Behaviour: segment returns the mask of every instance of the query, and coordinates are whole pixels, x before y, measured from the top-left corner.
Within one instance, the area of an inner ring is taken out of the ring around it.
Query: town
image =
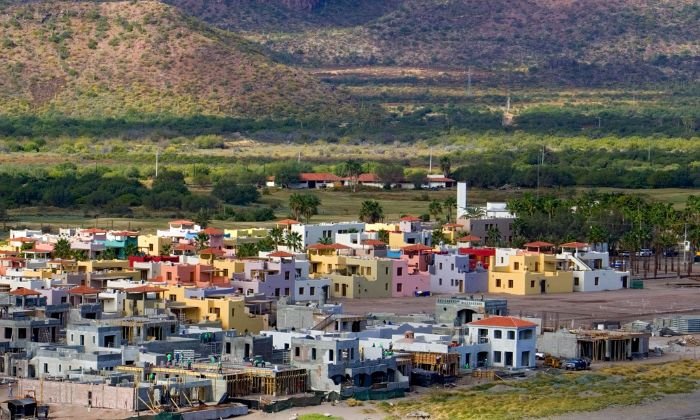
[[[547,368],[586,369],[592,364],[652,358],[683,348],[667,345],[668,336],[700,333],[700,321],[691,302],[669,310],[660,294],[647,311],[622,313],[576,297],[605,295],[613,307],[651,288],[683,287],[680,258],[676,264],[678,271],[648,282],[623,256],[611,257],[606,243],[532,241],[519,248],[485,246],[486,237],[496,232],[510,244],[515,217],[506,203],[491,202],[477,212],[467,206],[466,184],[457,186],[455,223],[436,224],[408,214],[395,221],[306,223],[293,219],[277,220],[271,228],[221,229],[201,226],[190,220],[173,220],[155,232],[120,231],[97,228],[60,228],[56,233],[30,229],[12,230],[0,251],[1,318],[0,367],[9,400],[7,409],[13,415],[33,415],[50,404],[148,414],[176,412],[202,419],[243,415],[254,409],[269,412],[333,401],[384,400],[403,397],[417,388],[452,385],[466,377],[493,380]],[[243,256],[241,250],[263,240],[270,241],[273,249]],[[635,252],[637,259],[649,258],[648,249]],[[682,272],[693,273],[692,258]],[[689,336],[681,344],[690,345],[697,341]],[[561,301],[568,302],[576,308],[562,308]]]

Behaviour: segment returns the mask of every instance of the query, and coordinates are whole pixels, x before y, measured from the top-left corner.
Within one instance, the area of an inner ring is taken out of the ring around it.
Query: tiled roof
[[[523,328],[534,327],[538,326],[535,323],[518,318],[514,317],[504,316],[495,316],[476,321],[471,322],[467,325],[474,326],[501,327],[508,328]]]
[[[276,251],[271,253],[270,253],[266,256],[270,257],[274,257],[289,258],[294,256],[295,255],[284,251]]]
[[[276,222],[275,221],[276,225],[292,225],[299,224],[301,223],[297,221],[292,219],[284,219]]]
[[[570,242],[562,244],[561,243],[560,247],[565,248],[572,248],[579,249],[588,247],[589,245],[588,243],[578,242]]]
[[[181,251],[190,251],[195,250],[195,247],[193,245],[187,244],[178,244],[174,249],[174,250]]]
[[[95,228],[88,228],[90,229],[85,229],[81,230],[81,233],[96,234],[108,233],[107,232],[107,231],[103,229]]]
[[[324,244],[319,243],[315,244],[312,244],[307,247],[308,249],[325,250],[331,249],[336,250],[346,249],[350,249],[350,247],[342,244]]]
[[[432,251],[432,248],[428,246],[421,244],[413,244],[415,245],[411,245],[403,247],[400,249],[404,252],[415,252],[428,251]]]
[[[409,215],[403,217],[399,220],[403,221],[414,222],[421,221],[421,219],[417,217]]]
[[[554,246],[554,244],[542,241],[537,241],[533,242],[527,243],[523,246],[533,248],[543,248],[550,247]]]
[[[113,231],[112,230],[111,235],[116,236],[136,236],[140,233],[136,232],[130,231]]]
[[[209,227],[205,229],[202,231],[208,235],[210,235],[219,236],[224,234],[224,232],[223,230],[212,227]]]
[[[454,182],[454,179],[443,177],[429,177],[425,180],[428,182]]]
[[[386,243],[380,240],[376,239],[369,239],[362,241],[363,246],[364,245],[377,246],[384,246],[387,244]]]
[[[340,181],[343,179],[331,173],[299,173],[299,180],[302,182],[307,182],[311,181],[316,182],[322,182],[326,181],[335,182]]]
[[[83,285],[70,289],[68,292],[69,294],[82,295],[92,295],[97,294],[101,291],[98,289]]]
[[[208,254],[215,255],[223,255],[224,253],[225,252],[221,250],[216,248],[205,248],[207,249],[202,249],[199,253],[200,255],[205,254],[210,255]]]
[[[358,176],[358,182],[380,182],[380,178],[376,175],[372,173],[363,173]]]
[[[174,220],[169,222],[169,224],[174,225],[194,225],[194,222],[190,220],[184,220],[180,219],[182,220]]]
[[[160,292],[164,292],[167,290],[157,287],[148,285],[145,285],[126,289],[124,290],[128,293],[147,293]]]
[[[10,292],[9,294],[15,296],[37,296],[41,295],[41,293],[34,290],[22,287],[20,287]]]

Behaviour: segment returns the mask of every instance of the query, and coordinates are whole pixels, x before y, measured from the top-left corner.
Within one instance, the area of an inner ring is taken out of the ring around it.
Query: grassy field
[[[698,389],[700,378],[700,361],[686,360],[661,364],[624,364],[592,372],[563,373],[559,371],[542,372],[532,379],[496,382],[453,391],[434,391],[424,397],[403,401],[392,407],[386,403],[379,403],[392,419],[405,418],[406,414],[418,410],[428,412],[433,419],[505,419],[549,417],[572,412],[591,412],[615,405],[620,406],[629,406],[660,398],[666,395],[688,393]]]
[[[313,190],[321,201],[318,215],[312,217],[311,223],[357,220],[363,200],[377,200],[383,208],[386,220],[396,220],[402,215],[409,214],[419,216],[428,212],[430,200],[442,200],[457,193],[453,190],[437,191],[396,191],[370,190],[357,192],[326,190]],[[7,226],[26,226],[32,228],[50,227],[56,229],[60,227],[94,227],[136,230],[147,233],[166,226],[169,220],[188,216],[177,212],[149,213],[143,209],[136,209],[134,218],[118,218],[110,217],[93,212],[68,211],[64,209],[44,208],[36,208],[15,209],[9,212],[11,219]],[[600,191],[614,191],[632,194],[640,194],[654,200],[672,202],[676,208],[683,208],[688,195],[697,194],[698,190],[684,189],[629,190],[612,189],[600,189]],[[496,190],[470,189],[468,193],[470,204],[482,205],[489,201],[503,201],[520,196],[529,190],[522,189]],[[275,213],[279,219],[290,216],[288,205],[289,196],[296,190],[273,190],[261,198],[262,203],[276,208]],[[210,224],[222,228],[237,228],[255,226],[273,226],[275,221],[263,222],[238,222],[214,220]],[[542,189],[542,194],[553,194],[559,196],[568,196],[585,189]],[[206,188],[197,192],[209,192]]]

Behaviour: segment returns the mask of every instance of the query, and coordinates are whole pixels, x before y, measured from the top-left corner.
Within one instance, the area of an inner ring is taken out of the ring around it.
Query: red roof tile
[[[299,173],[299,180],[302,182],[310,182],[308,181],[317,182],[337,182],[342,180],[341,178],[333,174],[329,173]]]
[[[126,289],[124,290],[128,293],[147,293],[164,292],[167,290],[157,287],[148,285],[145,285]]]
[[[223,230],[211,227],[207,228],[202,231],[208,235],[219,236],[220,236],[224,234],[224,232]]]
[[[294,254],[282,251],[276,251],[271,253],[270,253],[266,256],[270,257],[274,257],[287,258],[294,257]]]
[[[554,244],[542,241],[536,241],[534,242],[527,243],[523,246],[530,248],[541,248],[552,247],[555,245]]]
[[[192,221],[190,220],[186,220],[180,219],[182,220],[174,220],[169,222],[169,224],[174,225],[192,225],[196,224]]]
[[[369,182],[373,183],[376,182],[380,182],[380,178],[376,175],[372,173],[363,173],[365,174],[360,174],[358,177],[358,182]]]
[[[403,217],[402,216],[400,220],[402,221],[415,222],[421,221],[421,219],[417,217],[409,215],[407,215]]]
[[[37,291],[30,289],[22,287],[20,287],[10,292],[9,294],[15,296],[37,296],[41,295],[41,293]]]
[[[570,242],[562,244],[561,243],[560,247],[565,248],[572,248],[579,249],[588,247],[589,245],[588,243],[578,242]]]
[[[216,248],[205,248],[207,249],[202,249],[199,253],[200,255],[204,254],[219,255],[224,255],[224,251],[221,250]]]
[[[174,250],[181,251],[191,251],[195,250],[195,246],[188,244],[178,244],[174,249]]]
[[[476,321],[471,322],[467,325],[474,326],[500,327],[507,328],[521,328],[536,327],[538,324],[518,318],[506,316],[495,316]]]
[[[432,251],[432,248],[428,246],[421,244],[413,244],[415,245],[411,245],[403,247],[401,249],[404,253],[407,252],[415,252]]]
[[[332,249],[335,250],[347,249],[351,249],[350,247],[342,244],[324,244],[319,243],[315,244],[312,244],[307,247],[307,249],[326,250]]]
[[[284,219],[279,221],[278,222],[277,220],[276,225],[292,225],[299,224],[301,223],[297,221],[292,219]]]
[[[83,285],[70,289],[68,292],[69,294],[80,295],[95,295],[97,294],[101,291],[98,289]]]

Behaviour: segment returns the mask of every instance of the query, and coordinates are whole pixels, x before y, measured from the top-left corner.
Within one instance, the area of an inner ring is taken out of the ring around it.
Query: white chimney
[[[457,185],[457,217],[458,219],[464,216],[467,212],[467,186],[466,182],[459,182]]]

